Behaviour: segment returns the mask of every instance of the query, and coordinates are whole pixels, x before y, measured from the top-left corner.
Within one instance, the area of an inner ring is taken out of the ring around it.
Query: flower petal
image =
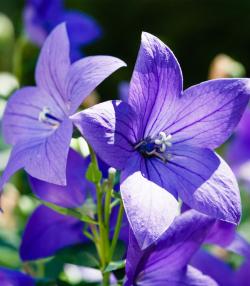
[[[244,286],[248,284],[249,282],[249,273],[250,265],[250,261],[249,259],[245,261],[238,270],[236,274],[235,281],[236,279],[237,283],[236,285],[239,285]]]
[[[70,114],[74,113],[82,102],[98,85],[119,68],[126,66],[124,62],[117,58],[109,56],[92,56],[90,57],[86,57],[72,64],[67,75],[66,83],[67,87],[67,100],[70,107]]]
[[[88,194],[94,189],[94,185],[88,181],[84,178],[84,174],[86,173],[88,165],[90,161],[90,157],[84,158],[71,148],[68,155],[66,172],[67,186],[62,186],[49,183],[37,179],[31,176],[29,178],[31,185],[32,190],[37,196],[43,200],[59,205],[63,207],[70,208],[81,206],[84,202]]]
[[[67,246],[83,242],[85,238],[82,233],[83,223],[72,217],[67,216],[59,214],[52,210],[44,206],[39,206],[34,212],[30,218],[25,230],[22,241],[20,249],[20,256],[23,261],[33,260],[50,256],[54,255],[56,251]]]
[[[222,158],[217,155],[211,150],[176,144],[169,151],[170,156],[168,161],[165,165],[162,161],[157,160],[157,163],[165,166],[165,174],[169,187],[166,189],[177,191],[181,199],[192,208],[218,219],[236,224],[239,222],[241,214],[241,207],[239,189],[234,175],[229,167]]]
[[[109,165],[118,169],[122,169],[124,168],[128,158],[134,153],[134,147],[136,132],[133,128],[133,123],[135,115],[129,105],[120,101],[107,101],[85,110],[76,114],[71,117],[75,126],[79,129],[82,134],[96,152],[99,157]]]
[[[33,278],[28,275],[21,272],[15,270],[9,269],[2,267],[0,267],[0,277],[1,285],[4,286],[27,286],[35,286],[35,282]]]
[[[158,270],[160,271],[152,277],[147,277],[146,273],[146,277],[140,278],[136,281],[136,285],[141,286],[162,286],[166,285],[171,286],[183,285],[192,286],[220,286],[210,277],[205,275],[201,272],[195,268],[191,266],[187,266],[180,270],[175,272],[171,272],[171,273],[165,271],[165,267]],[[135,284],[125,284],[125,286],[132,286]]]
[[[71,121],[66,119],[61,124],[48,138],[38,138],[31,140],[22,141],[21,143],[14,146],[9,161],[0,181],[0,191],[3,186],[14,173],[19,169],[23,167],[30,175],[44,181],[60,185],[66,185],[66,166],[68,154],[68,151],[72,133],[72,125]]]
[[[209,81],[196,85],[185,90],[178,107],[175,111],[175,118],[171,123],[165,126],[165,131],[171,134],[175,143],[185,142],[189,144],[206,148],[216,148],[226,141],[233,131],[236,126],[239,122],[244,111],[248,103],[250,94],[250,81],[247,79],[220,79]]]
[[[134,108],[141,118],[141,133],[139,139],[157,135],[162,129],[162,124],[165,125],[172,118],[175,106],[182,92],[182,75],[180,67],[172,51],[161,41],[153,35],[146,33],[142,33],[141,45],[136,64],[130,85],[129,97],[128,102]]]
[[[25,87],[15,92],[8,101],[7,106],[4,113],[3,120],[3,132],[6,142],[13,145],[24,140],[31,140],[39,138],[45,138],[51,135],[55,131],[55,127],[39,119],[44,108],[51,110],[52,115],[61,121],[64,119],[64,115],[53,99],[44,91],[36,87]]]
[[[205,242],[207,243],[219,245],[220,247],[224,247],[228,246],[234,241],[236,233],[236,228],[235,224],[229,223],[225,221],[217,220],[214,225],[211,229],[207,237]]]
[[[234,272],[232,268],[223,261],[216,257],[203,250],[199,250],[192,258],[191,263],[191,265],[198,269],[203,273],[210,276],[211,277],[221,286],[232,286],[236,285],[235,283],[234,276]]]
[[[74,45],[83,45],[87,44],[92,41],[96,40],[97,38],[101,36],[101,29],[94,19],[90,16],[84,13],[77,11],[71,11],[69,12],[65,12],[63,17],[65,21],[67,24],[67,29],[70,40],[70,43]]]
[[[65,24],[60,24],[53,30],[46,40],[42,48],[38,61],[36,68],[36,73],[35,75],[37,86],[46,91],[50,95],[66,115],[68,111],[66,104],[67,99],[65,90],[66,76],[69,70],[70,66],[70,49],[68,36]]]
[[[157,284],[158,281],[171,283],[185,277],[185,271],[183,275],[178,277],[178,273],[183,272],[191,257],[199,248],[203,242],[208,232],[213,225],[215,220],[191,209],[180,216],[178,216],[168,230],[164,233],[156,243],[144,251],[141,251],[132,233],[130,236],[130,241],[127,258],[126,272],[128,279],[132,282],[137,281],[141,283],[140,285],[173,285],[171,284]]]
[[[37,21],[38,19],[36,10],[31,6],[33,5],[28,5],[24,8],[23,15],[23,19],[25,27],[25,31],[27,34],[29,39],[34,43],[39,46],[41,46],[45,40],[47,35],[47,32],[42,25],[38,24]]]
[[[125,170],[121,174],[121,193],[126,213],[132,229],[135,235],[141,249],[145,249],[160,237],[165,230],[170,226],[173,220],[178,213],[178,203],[174,197],[164,189],[150,180],[148,173],[142,171],[141,168],[144,159],[137,155],[134,155],[128,162]]]

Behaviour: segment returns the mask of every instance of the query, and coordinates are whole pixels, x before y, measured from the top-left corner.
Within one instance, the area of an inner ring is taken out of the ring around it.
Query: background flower
[[[46,38],[53,29],[59,24],[63,22],[67,23],[67,29],[71,45],[71,49],[70,53],[72,62],[78,59],[81,57],[81,47],[88,44],[97,39],[101,36],[101,30],[99,26],[94,19],[90,16],[79,11],[75,10],[69,10],[64,8],[63,4],[64,0],[26,0],[26,6],[24,10],[24,19],[25,29],[29,37],[35,44],[42,45]]]

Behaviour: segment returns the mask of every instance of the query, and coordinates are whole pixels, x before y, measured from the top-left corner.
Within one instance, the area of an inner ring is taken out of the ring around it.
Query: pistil
[[[134,148],[140,152],[144,157],[148,157],[148,158],[152,157],[156,157],[163,161],[164,163],[167,162],[167,158],[165,152],[168,148],[172,146],[172,144],[170,141],[172,138],[171,134],[166,135],[166,133],[162,132],[160,132],[158,136],[155,138],[148,137],[142,140],[137,144],[136,144]]]
[[[58,127],[60,125],[61,121],[61,120],[56,117],[52,114],[50,109],[48,107],[44,107],[40,113],[39,114],[39,118],[38,118],[40,122],[46,123],[54,127]]]

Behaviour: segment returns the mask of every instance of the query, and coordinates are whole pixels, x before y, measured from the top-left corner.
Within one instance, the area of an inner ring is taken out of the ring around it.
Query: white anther
[[[160,132],[159,135],[160,138],[155,139],[155,141],[154,141],[156,145],[160,146],[160,150],[161,152],[165,152],[167,147],[171,147],[172,145],[172,143],[170,141],[172,138],[171,134],[166,135],[164,132]]]

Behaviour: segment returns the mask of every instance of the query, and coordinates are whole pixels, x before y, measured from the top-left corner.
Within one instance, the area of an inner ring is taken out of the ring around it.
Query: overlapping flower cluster
[[[82,157],[69,147],[74,127],[78,129],[94,151],[107,165],[120,171],[120,191],[127,218],[123,219],[124,227],[119,238],[128,244],[125,285],[244,285],[250,257],[249,244],[235,232],[241,216],[241,206],[239,190],[235,176],[228,165],[214,150],[228,139],[239,122],[248,103],[250,94],[250,83],[248,79],[222,79],[207,81],[183,90],[182,72],[178,62],[171,50],[155,36],[143,32],[141,45],[130,84],[127,101],[116,100],[104,102],[77,113],[81,103],[102,81],[119,68],[125,66],[125,62],[110,56],[96,56],[86,57],[73,63],[70,59],[70,47],[71,25],[61,24],[50,33],[42,48],[35,72],[36,86],[22,88],[14,93],[7,104],[3,120],[3,133],[7,143],[13,145],[11,156],[0,182],[0,189],[18,169],[23,168],[29,174],[33,191],[39,198],[64,208],[75,208],[81,206],[89,194],[95,202],[94,185],[83,178],[91,159]],[[75,218],[64,216],[45,206],[40,206],[35,210],[26,228],[20,250],[21,258],[25,261],[51,256],[58,250],[69,245],[87,242],[82,230],[85,223]],[[202,243],[212,243],[231,250],[245,257],[245,263],[236,271],[229,270],[224,263],[200,250]],[[28,280],[25,285],[33,285],[32,278],[2,269],[0,275]],[[215,273],[215,266],[227,272],[228,283]],[[55,24],[65,18],[76,19],[72,14],[65,14],[61,11],[58,20],[54,17]],[[34,11],[29,7],[26,12],[27,23],[34,20]],[[179,200],[191,209],[180,214]],[[36,18],[46,17],[50,24],[50,15],[40,13]],[[249,139],[243,137],[237,146]],[[45,37],[43,30],[41,37]]]

